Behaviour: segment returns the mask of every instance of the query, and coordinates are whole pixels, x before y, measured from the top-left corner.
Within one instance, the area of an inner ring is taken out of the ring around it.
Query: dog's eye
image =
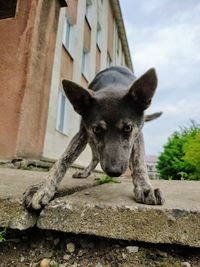
[[[93,132],[96,134],[98,134],[102,132],[102,128],[99,126],[94,126],[93,128]]]
[[[130,133],[132,130],[132,126],[128,124],[123,127],[123,131],[126,133]]]

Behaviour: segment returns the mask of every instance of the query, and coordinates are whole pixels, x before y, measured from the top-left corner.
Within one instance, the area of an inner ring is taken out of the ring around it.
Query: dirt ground
[[[0,243],[0,266],[3,267],[11,266],[16,267],[23,267],[27,266],[34,267],[46,267],[50,266],[55,267],[65,267],[69,266],[78,267],[85,267],[89,266],[94,267],[116,267],[120,266],[127,267],[190,267],[200,267],[200,249],[176,246],[168,246],[156,245],[124,241],[105,239],[92,236],[76,235],[50,231],[43,231],[35,228],[30,230],[19,232],[21,231],[8,230],[5,237],[6,241]]]

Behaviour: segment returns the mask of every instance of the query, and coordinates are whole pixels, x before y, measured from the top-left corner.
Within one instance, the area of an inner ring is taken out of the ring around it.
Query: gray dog
[[[33,186],[27,189],[24,195],[24,200],[26,207],[34,209],[40,209],[48,203],[53,198],[59,184],[68,168],[76,159],[85,148],[88,142],[91,146],[93,158],[89,166],[81,172],[77,172],[72,176],[75,178],[87,178],[99,162],[102,168],[106,174],[113,177],[117,177],[121,175],[130,167],[134,186],[134,194],[136,202],[154,205],[163,205],[164,199],[159,189],[153,189],[149,180],[145,159],[143,137],[141,130],[145,122],[160,117],[161,113],[157,113],[145,116],[143,111],[149,107],[157,85],[157,79],[155,69],[150,69],[137,80],[131,71],[126,68],[120,67],[111,67],[99,73],[96,76],[87,89],[84,88],[71,81],[63,80],[63,87],[66,94],[76,112],[82,116],[82,120],[79,132],[73,138],[65,152],[52,168],[49,172],[47,179],[43,181],[40,185]]]

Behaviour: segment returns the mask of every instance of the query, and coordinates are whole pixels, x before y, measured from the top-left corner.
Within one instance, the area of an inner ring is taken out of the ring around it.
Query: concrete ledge
[[[12,169],[0,168],[0,227],[6,227],[14,229],[24,230],[31,227],[35,225],[37,220],[38,214],[28,212],[22,204],[22,196],[27,187],[31,185],[39,183],[47,174],[47,172],[37,172],[20,170]],[[88,179],[84,179],[78,180],[71,177],[75,170],[76,169],[70,169],[66,175],[65,179],[63,179],[63,183],[61,183],[57,196],[68,195],[86,188],[96,185],[95,177],[97,176],[94,175]]]
[[[0,200],[0,214],[1,212],[0,219],[0,227],[4,227],[9,228],[22,230],[27,229],[34,226],[37,222],[37,218],[36,214],[27,212],[27,211],[23,206],[20,200],[16,199],[17,200],[5,199],[4,200]]]
[[[0,227],[5,227],[23,230],[33,226],[37,223],[38,228],[56,230],[66,232],[80,233],[89,234],[117,239],[134,240],[156,243],[163,243],[178,244],[196,247],[200,247],[200,182],[178,181],[152,181],[154,187],[160,187],[164,194],[167,202],[162,206],[151,206],[139,204],[134,201],[133,194],[133,186],[130,178],[120,178],[121,183],[115,184],[107,184],[96,186],[95,176],[85,179],[75,179],[71,178],[73,170],[69,171],[60,187],[59,191],[54,200],[39,214],[28,212],[23,206],[21,200],[22,195],[27,187],[40,181],[45,177],[47,173],[41,172],[35,172],[0,168]]]
[[[135,240],[156,243],[169,243],[185,245],[196,247],[200,247],[200,197],[199,182],[171,181],[159,181],[153,183],[155,187],[160,187],[163,191],[166,198],[166,202],[164,206],[149,206],[135,203],[133,197],[131,179],[124,178],[120,184],[106,184],[82,191],[69,196],[56,199],[49,204],[41,213],[37,223],[38,227],[44,229],[50,229],[67,232],[91,234],[105,237],[128,240]]]

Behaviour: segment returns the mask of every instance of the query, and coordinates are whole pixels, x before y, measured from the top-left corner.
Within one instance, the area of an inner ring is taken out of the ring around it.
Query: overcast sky
[[[200,0],[120,0],[130,49],[134,66],[134,70],[137,77],[139,76],[151,67],[155,67],[157,72],[159,82],[157,90],[151,106],[147,111],[147,113],[158,111],[162,111],[165,113],[158,119],[145,125],[144,130],[146,154],[157,155],[162,151],[163,144],[166,143],[168,137],[180,126],[185,126],[189,124],[189,120],[193,119],[200,124]]]

